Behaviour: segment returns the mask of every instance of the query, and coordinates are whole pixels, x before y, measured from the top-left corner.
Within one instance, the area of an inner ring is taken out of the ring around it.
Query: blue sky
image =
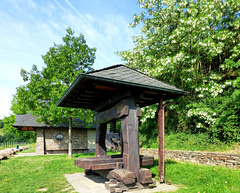
[[[132,36],[140,33],[140,28],[129,28],[127,25],[133,21],[133,15],[140,12],[141,10],[136,0],[45,0],[1,0],[0,3],[0,68],[0,119],[10,115],[10,111],[12,96],[16,91],[16,87],[24,84],[20,75],[20,71],[22,68],[29,71],[34,63],[41,69],[44,64],[43,63],[41,56],[45,54],[54,43],[61,44],[62,38],[66,33],[66,28],[70,26],[74,30],[76,35],[83,33],[89,46],[97,48],[96,57],[94,68],[98,69],[117,64],[122,63],[121,58],[114,53],[117,51],[121,51],[133,48]]]

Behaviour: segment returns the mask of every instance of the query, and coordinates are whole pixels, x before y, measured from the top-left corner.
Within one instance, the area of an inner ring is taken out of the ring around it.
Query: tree
[[[0,128],[3,128],[4,124],[2,120],[0,120]]]
[[[189,92],[189,96],[178,99],[175,104],[168,107],[166,113],[169,117],[166,121],[166,128],[169,130],[195,132],[207,132],[213,136],[217,133],[217,137],[226,140],[232,139],[239,140],[240,119],[238,115],[240,112],[237,102],[239,98],[240,40],[240,17],[239,9],[240,5],[239,1],[233,0],[216,0],[212,1],[204,0],[198,1],[190,0],[140,0],[140,5],[143,9],[142,13],[134,16],[134,20],[131,26],[133,27],[141,23],[143,25],[140,36],[134,37],[135,49],[118,53],[126,61],[128,66],[139,70],[151,76],[179,87]],[[228,105],[232,107],[231,112],[234,116],[227,121],[231,122],[232,127],[223,124]],[[150,116],[155,117],[157,107],[150,107],[150,113],[147,112],[142,122],[147,121]]]
[[[40,117],[37,121],[50,125],[58,125],[65,122],[65,123],[73,117],[79,117],[83,120],[88,123],[90,122],[92,113],[88,110],[82,109],[69,108],[55,107],[57,102],[75,79],[80,73],[85,73],[91,70],[94,62],[96,48],[89,48],[83,35],[74,36],[74,31],[68,28],[62,44],[54,44],[45,55],[42,56],[45,65],[40,72],[35,64],[32,66],[32,70],[28,72],[22,68],[21,73],[23,79],[27,84],[18,88],[17,89],[17,93],[14,97],[12,109],[15,113],[20,110],[19,106],[22,106],[26,112],[29,111],[35,116]]]
[[[10,115],[9,117],[5,117],[3,120],[4,125],[3,129],[3,133],[2,142],[25,142],[32,143],[36,141],[36,135],[34,131],[24,131],[24,132],[16,130],[12,125],[14,124],[15,120],[15,115]]]

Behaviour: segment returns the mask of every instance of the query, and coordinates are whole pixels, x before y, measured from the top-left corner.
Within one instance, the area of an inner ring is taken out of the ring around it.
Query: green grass
[[[168,150],[177,150],[198,151],[214,151],[212,152],[219,151],[225,151],[234,149],[237,145],[236,143],[228,144],[225,143],[218,140],[213,140],[206,134],[196,134],[174,133],[170,133],[172,134],[165,135],[165,149]],[[145,148],[150,148],[157,149],[158,147],[158,142],[157,137],[152,138],[154,139],[149,139],[145,140],[145,139],[140,137],[140,143],[142,139],[142,147]]]
[[[68,174],[80,172],[83,172],[83,169],[74,166],[74,158],[70,158],[66,155],[48,155],[46,156],[42,156],[16,157],[1,161],[0,168],[0,188],[1,192],[7,193],[32,192],[37,192],[38,189],[46,188],[48,192],[60,192],[69,187],[69,185],[63,174]],[[62,191],[64,192],[71,192],[71,188],[70,190]],[[81,157],[85,157],[90,155],[83,155]],[[75,158],[80,156],[76,154]]]
[[[36,151],[36,143],[34,143],[32,144],[23,145],[30,148],[28,149],[23,151],[23,153],[35,153]],[[21,145],[20,146],[21,148]]]
[[[240,192],[240,185],[239,181],[240,177],[240,170],[236,170],[219,166],[211,166],[203,165],[191,164],[187,162],[182,163],[171,160],[167,160],[165,163],[165,169],[166,179],[171,181],[175,185],[179,187],[179,190],[176,191],[176,193],[216,193],[229,193]],[[158,171],[157,160],[154,161],[154,166],[149,167],[151,171],[154,175],[156,180],[158,179]]]
[[[26,193],[31,192],[35,192],[44,188],[49,192],[70,192],[74,190],[71,187],[64,176],[64,174],[69,174],[83,172],[83,169],[74,166],[73,160],[77,158],[83,157],[96,156],[92,153],[90,154],[74,154],[72,158],[68,158],[68,155],[51,155],[27,157],[13,157],[9,159],[1,161],[0,168],[0,192],[8,193],[18,193],[22,192]],[[240,170],[236,170],[228,168],[191,164],[186,162],[182,163],[170,160],[165,161],[165,167],[166,179],[172,181],[173,185],[180,187],[175,193],[196,193],[200,192],[213,193],[217,192],[220,193],[240,192],[240,185],[239,181],[240,177]],[[157,160],[155,160],[153,165],[149,167],[157,181],[158,171]],[[108,154],[113,154],[112,152]]]
[[[6,146],[0,146],[0,150],[11,148],[16,148],[16,145],[19,145],[19,148],[25,146],[25,147],[29,147],[29,149],[25,150],[24,149],[24,153],[34,153],[36,150],[36,143],[32,143],[34,144],[17,144],[9,145],[5,147]]]

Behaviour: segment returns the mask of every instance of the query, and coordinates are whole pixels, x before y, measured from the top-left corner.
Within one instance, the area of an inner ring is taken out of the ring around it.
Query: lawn
[[[64,176],[64,174],[83,172],[83,169],[74,166],[73,160],[82,157],[94,156],[94,154],[74,154],[72,158],[68,158],[67,155],[51,155],[27,157],[13,157],[9,159],[1,161],[0,168],[0,190],[5,193],[24,192],[24,193],[31,192],[37,192],[42,190],[46,190],[46,192],[71,192],[73,190]],[[208,193],[215,192],[221,193],[234,192],[240,192],[240,185],[239,181],[240,177],[240,170],[235,170],[226,168],[192,164],[186,162],[181,163],[170,160],[166,160],[166,179],[172,181],[173,184],[180,187],[177,193],[187,192],[192,193],[204,192]],[[157,161],[156,159],[154,165],[150,167],[150,169],[157,180],[157,172],[158,170]]]
[[[166,179],[170,181],[175,185],[179,187],[178,193],[219,193],[227,193],[240,192],[240,170],[235,170],[230,168],[226,168],[222,166],[209,166],[205,165],[191,164],[187,162],[178,162],[171,160],[165,160],[165,167]],[[150,167],[151,172],[155,175],[157,181],[158,171],[157,160],[155,160],[155,165]]]

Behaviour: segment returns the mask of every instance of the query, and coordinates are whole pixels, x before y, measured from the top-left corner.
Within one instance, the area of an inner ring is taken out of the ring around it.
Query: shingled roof
[[[159,97],[161,96],[165,99],[170,99],[178,97],[188,93],[172,85],[163,82],[146,75],[136,70],[130,68],[123,65],[116,65],[110,67],[88,73],[84,74],[80,74],[69,88],[58,102],[56,106],[67,107],[85,108],[89,109],[96,110],[98,105],[103,102],[114,97],[116,95],[123,95],[127,93],[131,93],[136,98],[136,102],[142,107],[150,105],[159,102]]]
[[[32,116],[31,113],[28,113],[24,115],[16,115],[15,118],[15,122],[12,126],[18,129],[19,130],[35,130],[35,128],[54,128],[52,127],[59,128],[68,128],[68,124],[62,123],[58,126],[54,126],[43,124],[45,123],[40,123],[36,121],[37,117]],[[77,118],[74,118],[73,121],[73,128],[86,128],[86,124],[84,124],[84,122]],[[94,123],[91,128],[95,128],[96,127]]]

